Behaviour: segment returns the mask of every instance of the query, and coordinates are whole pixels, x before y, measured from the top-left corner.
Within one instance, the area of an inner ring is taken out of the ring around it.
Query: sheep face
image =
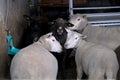
[[[72,24],[65,20],[61,18],[58,18],[52,22],[51,25],[52,25],[51,30],[53,33],[53,34],[58,41],[59,41],[62,46],[63,46],[66,40],[67,35],[67,31],[64,29],[68,26],[74,26]]]
[[[72,27],[73,25],[65,20],[61,18],[57,18],[56,20],[51,23],[52,27],[56,34],[57,33],[59,35],[64,35],[62,34],[66,31],[65,28],[68,27]]]
[[[67,35],[67,39],[64,46],[66,49],[74,48],[78,48],[77,47],[78,42],[80,42],[85,39],[87,38],[87,36],[83,36],[83,35],[74,31],[72,31],[68,29],[66,29],[68,33]]]
[[[62,46],[60,44],[52,34],[53,33],[49,33],[45,35],[41,37],[40,36],[39,42],[41,42],[45,48],[49,50],[49,51],[56,52],[60,53],[62,50]]]
[[[50,36],[50,37],[46,39],[51,46],[51,47],[50,51],[55,52],[61,52],[62,51],[62,47],[58,41],[56,40],[54,36]]]
[[[79,30],[77,29],[82,30],[86,27],[86,26],[88,23],[86,17],[86,16],[79,14],[75,14],[73,15],[72,15],[69,21],[70,23],[74,25],[75,26],[69,27],[68,28],[68,29],[73,30]]]
[[[77,44],[79,39],[81,38],[81,34],[77,33],[78,32],[71,31],[67,29],[66,29],[68,33],[67,35],[67,39],[64,45],[64,46],[66,49],[75,48],[76,44]]]

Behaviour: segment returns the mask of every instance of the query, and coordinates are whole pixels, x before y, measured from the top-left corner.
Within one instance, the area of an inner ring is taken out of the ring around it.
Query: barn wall
[[[38,2],[42,4],[55,5],[60,4],[60,5],[64,4],[68,5],[69,1],[70,0],[37,0],[40,1]],[[88,1],[86,0],[73,0],[74,4],[79,4],[77,5],[84,4]]]
[[[23,23],[24,19],[23,21],[23,14],[27,13],[28,7],[28,3],[27,1],[29,0],[0,0],[0,79],[5,77],[7,71],[5,70],[9,70],[6,68],[8,68],[10,63],[9,62],[9,58],[7,54],[6,45],[6,35],[7,33],[5,32],[6,26],[8,27],[10,31],[12,36],[13,36],[15,46],[18,47],[22,34],[23,28],[24,28]],[[6,15],[8,14],[7,19],[7,25],[6,22]],[[7,2],[7,1],[9,1],[8,5]],[[7,12],[8,10],[8,13]]]

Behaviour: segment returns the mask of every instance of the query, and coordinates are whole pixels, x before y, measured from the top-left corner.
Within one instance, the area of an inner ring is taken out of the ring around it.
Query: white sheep
[[[79,33],[73,31],[67,30],[68,34],[67,41],[66,41],[64,46],[66,49],[73,48],[77,48],[75,58],[76,63],[77,67],[77,80],[81,80],[82,75],[82,71],[84,71],[88,77],[89,80],[104,80],[104,76],[105,78],[106,76],[107,80],[113,79],[116,80],[116,76],[119,68],[118,62],[116,56],[116,55],[113,50],[101,45],[100,45],[90,42],[85,41],[84,38],[86,38],[86,37]]]
[[[83,16],[85,15],[77,14],[73,14],[75,15],[72,15],[69,21],[71,23],[75,26],[71,27],[69,27],[69,29],[74,30],[78,30],[76,31],[82,32],[83,35],[87,35],[87,41],[93,42],[96,43],[101,44],[110,48],[114,50],[115,51],[118,58],[119,66],[120,64],[120,60],[119,58],[120,54],[119,54],[120,52],[118,51],[120,48],[120,27],[116,26],[118,27],[113,26],[115,27],[99,27],[101,26],[96,27],[92,26],[89,24],[88,25],[87,17]],[[118,80],[120,80],[120,68],[117,76],[118,78]]]
[[[24,80],[22,79],[29,80],[56,80],[58,69],[58,64],[56,58],[48,51],[57,52],[61,52],[62,50],[62,48],[60,44],[55,38],[52,34],[53,33],[49,33],[45,35],[44,35],[36,42],[30,45],[29,46],[22,49],[15,55],[11,63],[10,71],[11,79],[14,80]]]
[[[75,26],[71,27],[67,27],[71,30],[76,30],[80,32],[82,32],[83,35],[87,35],[88,37],[87,39],[88,41],[98,43],[106,46],[114,50],[120,46],[120,27],[99,27],[101,26],[96,27],[92,26],[89,24],[88,25],[87,17],[83,16],[85,15],[79,14],[75,14],[73,15],[72,15],[69,21],[71,23]]]
[[[79,14],[74,14],[73,16],[72,14],[69,20],[69,24],[70,23],[74,25],[71,27],[68,26],[67,28],[71,30],[76,30],[80,32],[82,32],[88,24],[87,17],[85,15]]]

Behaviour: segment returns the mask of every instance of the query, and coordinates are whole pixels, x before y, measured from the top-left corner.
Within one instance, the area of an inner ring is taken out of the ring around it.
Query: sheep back
[[[31,45],[27,47],[22,49],[19,53],[15,55],[12,61],[10,70],[11,76],[11,77],[13,80],[16,79],[27,79],[40,80],[44,80],[49,79],[54,80],[56,79],[58,66],[56,58],[47,50],[43,47],[37,42],[35,43],[34,43]]]
[[[75,59],[76,61],[77,67],[79,70],[79,66],[82,66],[83,69],[86,74],[89,75],[93,73],[91,72],[96,72],[96,74],[94,74],[94,77],[97,76],[97,73],[98,75],[100,71],[104,76],[105,72],[107,75],[107,70],[110,71],[110,69],[113,73],[115,78],[117,74],[117,72],[119,67],[116,55],[113,50],[110,49],[104,46],[95,44],[88,42],[84,44],[84,46],[79,45],[79,46],[76,51]]]

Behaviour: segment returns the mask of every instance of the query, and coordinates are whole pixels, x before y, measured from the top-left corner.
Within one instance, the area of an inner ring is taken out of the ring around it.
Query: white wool
[[[85,41],[84,39],[83,41],[84,36],[83,35],[76,32],[67,30],[68,31],[68,35],[67,40],[65,43],[64,47],[68,49],[71,48],[77,48],[75,58],[76,63],[77,67],[77,79],[80,80],[82,76],[83,70],[88,76],[89,80],[103,80],[105,75],[107,78],[108,79],[113,79],[115,80],[116,78],[116,77],[119,67],[116,55],[113,50],[102,45],[99,45],[95,43]],[[73,44],[71,46],[71,43],[75,43]]]
[[[114,50],[119,46],[120,46],[120,27],[114,27],[116,26],[112,27],[107,26],[109,27],[94,27],[89,24],[88,25],[87,18],[85,17],[81,17],[84,15],[78,14],[74,14],[70,19],[69,21],[74,25],[75,25],[77,26],[69,27],[69,29],[74,30],[74,29],[80,31],[80,32],[83,31],[82,33],[85,35],[89,36],[88,37],[87,39],[88,41],[98,43],[108,47]],[[80,21],[76,20],[79,18],[80,18]]]
[[[59,49],[57,49],[54,51],[56,52],[56,50],[60,50],[58,51],[57,52],[61,52],[62,50],[61,51],[61,46],[51,34],[52,33],[49,33],[39,38],[38,42],[36,42],[30,45],[29,46],[22,49],[15,55],[11,63],[10,71],[11,79],[14,80],[21,80],[25,79],[32,80],[56,80],[58,69],[58,63],[56,59],[49,51],[53,51],[53,48],[50,47],[56,47],[51,45],[53,45],[53,44],[58,46]]]
[[[88,36],[88,39],[86,40],[93,42],[101,44],[106,46],[114,50],[119,46],[120,46],[120,34],[119,36],[120,32],[120,27],[97,27],[89,26],[89,25],[84,29],[83,34]]]

